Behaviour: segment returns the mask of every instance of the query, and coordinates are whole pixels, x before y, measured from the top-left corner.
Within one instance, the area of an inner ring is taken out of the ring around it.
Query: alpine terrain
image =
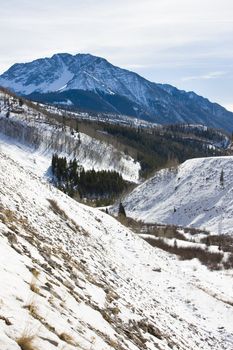
[[[233,131],[233,114],[217,104],[192,92],[185,92],[166,84],[157,84],[147,80],[133,72],[114,66],[105,59],[87,54],[72,55],[67,53],[54,54],[51,58],[42,58],[29,63],[15,64],[0,76],[0,86],[6,87],[22,95],[26,95],[33,100],[67,107],[71,109],[75,109],[128,115],[161,124],[188,123],[202,124],[211,127],[224,129],[229,132]]]
[[[232,157],[226,154],[230,153],[230,138],[223,133],[201,126],[186,125],[165,127],[144,123],[132,123],[129,117],[105,120],[102,115],[62,110],[56,107],[29,101],[1,88],[0,95],[0,278],[0,350],[7,350],[175,350],[231,350],[233,346],[232,276],[233,260],[232,236],[228,235],[216,235],[217,221],[222,222],[222,232],[232,234],[232,183],[231,179]],[[96,200],[101,201],[108,191],[114,191],[111,200],[124,201],[118,207],[118,217],[114,218],[109,212],[111,207],[93,208],[82,203],[96,204]],[[193,155],[207,157],[188,160],[183,164],[161,170],[144,183],[143,175],[168,163],[173,164]],[[157,223],[169,223],[203,228],[199,230],[187,227],[161,225]],[[137,221],[125,216],[122,212],[128,216],[133,216]],[[116,192],[121,186],[124,191]],[[210,228],[210,233],[203,229]]]
[[[210,245],[208,252],[204,243],[202,251],[221,261],[217,270],[212,271],[196,259],[188,260],[180,260],[173,255],[153,247],[110,215],[97,209],[86,206],[77,202],[58,189],[50,181],[49,162],[46,166],[46,153],[61,148],[61,155],[71,151],[75,143],[71,138],[79,138],[57,124],[44,111],[17,98],[2,92],[1,118],[0,151],[0,263],[1,267],[0,280],[0,350],[144,350],[189,350],[229,350],[233,348],[232,269],[225,270],[220,267],[229,258],[229,253],[216,253],[216,248]],[[229,173],[224,169],[223,189],[217,180],[216,189],[221,194],[229,184]],[[81,144],[86,144],[85,136],[81,135]],[[179,181],[183,181],[185,174],[184,168]],[[138,165],[135,163],[136,170],[132,173],[137,174]],[[11,111],[5,109],[9,102]],[[218,167],[215,176],[219,176]],[[99,144],[94,143],[94,150]]]
[[[0,79],[0,350],[233,350],[233,109],[232,90],[233,82],[232,47],[233,25],[233,1],[173,1],[132,0],[116,1],[20,1],[13,0],[1,2]]]

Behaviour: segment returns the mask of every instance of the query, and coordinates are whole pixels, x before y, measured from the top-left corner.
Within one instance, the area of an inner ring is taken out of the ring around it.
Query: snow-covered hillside
[[[32,350],[70,350],[75,349],[92,350],[152,350],[156,349],[165,350],[201,350],[229,350],[233,348],[232,271],[210,271],[195,261],[183,262],[151,246],[120,224],[112,217],[95,209],[79,204],[46,183],[45,180],[25,168],[20,158],[16,161],[4,152],[0,151],[0,277],[0,350],[21,350],[23,342],[33,343]]]
[[[26,105],[19,106],[19,99],[10,96],[2,92],[0,95],[0,131],[3,143],[3,134],[9,138],[4,137],[4,143],[12,149],[12,144],[16,144],[17,147],[29,153],[28,158],[33,160],[33,167],[36,169],[37,164],[34,159],[39,156],[41,160],[41,166],[44,165],[43,173],[46,173],[51,163],[52,154],[56,152],[70,158],[76,157],[79,163],[87,170],[95,169],[96,170],[114,170],[120,173],[126,181],[138,182],[139,178],[140,164],[131,157],[119,151],[111,145],[102,142],[82,133],[76,132],[67,127],[65,128],[50,118],[34,108]],[[10,116],[6,114],[10,111]]]
[[[164,223],[201,228],[205,228],[215,233],[226,233],[233,234],[233,156],[226,157],[204,158],[188,160],[176,168],[170,169],[165,169],[157,172],[155,176],[136,188],[124,201],[125,208],[128,216],[151,223]],[[221,174],[223,171],[223,178],[221,182]]]

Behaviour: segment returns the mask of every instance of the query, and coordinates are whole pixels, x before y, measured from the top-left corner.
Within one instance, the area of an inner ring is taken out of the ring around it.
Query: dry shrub
[[[209,235],[210,233],[210,232],[204,229],[200,229],[192,227],[185,227],[183,228],[185,233],[190,233],[191,235],[204,234]]]
[[[173,225],[154,224],[150,223],[145,223],[139,220],[138,221],[128,217],[124,217],[118,216],[117,219],[120,222],[125,226],[130,228],[130,229],[136,233],[141,234],[148,234],[156,236],[154,237],[159,237],[174,238],[182,240],[187,240],[185,236],[181,233],[178,231],[182,228],[181,227]]]
[[[64,219],[68,220],[69,218],[66,213],[65,213],[63,209],[61,209],[56,201],[52,199],[48,199],[48,201],[50,204],[51,209],[52,209],[55,214],[60,216]]]
[[[77,345],[74,340],[72,336],[64,332],[60,334],[59,337],[60,339],[71,345]]]
[[[3,208],[0,204],[0,221],[1,221],[12,231],[16,233],[19,233],[21,227],[25,232],[27,232],[33,234],[34,234],[34,231],[30,225],[27,219],[28,218],[26,218],[19,216],[19,214],[9,209],[7,209]],[[11,242],[14,243],[18,243],[16,242]]]
[[[15,218],[15,213],[12,211],[8,209],[6,209],[1,206],[0,207],[0,220],[5,224],[12,223],[14,222],[16,217]]]
[[[32,268],[31,271],[31,272],[34,277],[34,278],[38,279],[40,274],[40,273],[36,268]]]
[[[37,294],[40,294],[40,290],[38,286],[36,285],[36,281],[32,280],[30,284],[30,287],[31,291]]]
[[[84,235],[88,235],[88,233],[83,230],[81,231],[80,227],[77,225],[75,221],[68,216],[63,209],[61,209],[56,201],[52,199],[47,199],[50,204],[50,207],[55,214],[59,216],[64,220],[66,221],[67,226],[71,229],[76,233],[77,232],[81,233]]]
[[[32,317],[36,318],[37,319],[39,318],[38,311],[38,307],[34,304],[36,303],[32,302],[31,303],[25,306],[26,310],[27,308]]]
[[[21,349],[22,350],[40,350],[33,344],[35,337],[36,336],[23,335],[16,340],[16,341],[19,346]]]
[[[227,252],[233,253],[233,237],[229,235],[225,234],[220,234],[222,235],[210,235],[206,237],[202,238],[201,242],[206,244],[208,245],[212,245],[219,246],[222,251]]]
[[[210,252],[199,247],[179,247],[176,245],[172,246],[166,243],[161,239],[154,239],[146,238],[145,240],[150,244],[166,251],[170,253],[175,254],[179,256],[181,260],[190,260],[194,258],[197,258],[201,263],[205,265],[211,269],[219,269],[219,265],[221,262],[223,258],[223,254],[219,252]]]

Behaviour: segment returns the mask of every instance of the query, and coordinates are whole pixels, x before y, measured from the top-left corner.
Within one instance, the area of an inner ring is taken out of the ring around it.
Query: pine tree
[[[123,216],[126,217],[126,213],[123,205],[122,202],[120,202],[119,207],[118,214],[119,216]]]
[[[222,169],[220,177],[220,184],[223,188],[224,184],[224,174],[223,169]]]

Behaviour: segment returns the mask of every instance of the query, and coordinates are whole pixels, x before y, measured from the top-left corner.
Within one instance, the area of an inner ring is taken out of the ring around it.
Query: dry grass
[[[16,340],[16,341],[19,346],[21,349],[22,350],[40,350],[33,344],[34,342],[35,336],[25,335],[23,335]]]
[[[59,337],[60,339],[64,341],[68,344],[76,346],[77,345],[75,341],[72,336],[64,332],[60,334]]]
[[[196,258],[210,269],[216,270],[220,269],[220,263],[224,269],[233,269],[233,238],[228,235],[210,235],[208,231],[194,228],[186,228],[173,225],[153,224],[146,224],[140,221],[137,221],[131,218],[116,218],[124,225],[128,227],[138,234],[150,244],[166,251],[170,253],[178,255],[182,260],[189,260]],[[164,242],[163,238],[173,238],[185,241],[188,239],[180,232],[180,229],[184,229],[184,233],[189,233],[194,236],[200,234],[205,234],[205,237],[201,239],[201,243],[205,243],[207,245],[215,245],[219,246],[219,252],[213,252],[197,247],[182,247],[172,246]],[[226,261],[223,261],[223,252],[227,252],[231,253]],[[144,234],[154,236],[156,239],[143,237]]]
[[[34,280],[32,280],[30,284],[30,287],[31,291],[37,294],[40,294],[40,290],[38,286],[36,285],[36,281]]]
[[[163,239],[154,239],[146,238],[145,240],[150,244],[166,251],[170,253],[175,254],[179,256],[181,260],[190,260],[194,258],[196,258],[204,265],[205,265],[212,270],[217,270],[219,269],[219,265],[222,261],[223,257],[223,253],[214,252],[210,252],[201,248],[197,247],[179,247],[176,245],[172,246],[164,242]]]
[[[4,224],[13,223],[15,220],[15,213],[12,211],[8,209],[4,209],[1,205],[0,210],[0,219]]]
[[[32,268],[31,272],[34,277],[34,278],[38,279],[40,274],[40,273],[36,268]]]
[[[17,236],[20,232],[22,230],[28,234],[29,232],[33,237],[35,233],[33,229],[30,225],[26,217],[19,216],[18,212],[13,211],[9,209],[5,209],[4,207],[0,205],[0,221],[2,222],[12,231],[10,235],[9,232],[7,236],[11,244],[16,244],[17,242]],[[14,231],[15,235],[13,233]]]
[[[61,217],[66,220],[69,220],[69,217],[68,216],[63,209],[61,209],[56,201],[52,199],[48,199],[49,204],[50,202],[50,207],[55,214],[60,216]]]
[[[74,220],[70,218],[62,208],[60,208],[60,207],[56,201],[52,199],[47,199],[50,204],[50,207],[54,213],[55,214],[61,217],[66,223],[69,228],[73,230],[73,232],[83,234],[81,235],[89,236],[89,234],[84,230],[79,227]]]
[[[38,308],[34,302],[31,302],[31,303],[25,306],[26,310],[27,308],[31,316],[35,318],[35,319],[39,319],[40,318],[38,312]]]
[[[111,290],[107,289],[109,290],[105,290],[106,294],[106,300],[110,303],[111,303],[115,300],[119,299],[119,296],[115,291]]]
[[[120,309],[117,307],[113,307],[108,309],[110,313],[113,313],[111,314],[115,316],[118,315],[120,313]]]
[[[141,221],[138,221],[128,217],[120,217],[118,216],[117,218],[119,222],[121,222],[124,226],[128,227],[133,231],[136,233],[141,234],[148,234],[156,236],[154,237],[159,237],[174,238],[182,240],[186,240],[185,236],[178,231],[182,228],[174,225],[152,224],[145,223]]]
[[[154,237],[170,238],[174,238],[186,241],[188,239],[179,231],[182,230],[185,232],[183,233],[189,233],[194,236],[199,234],[201,233],[206,235],[207,237],[209,234],[209,232],[205,230],[201,229],[171,225],[162,224],[154,223],[145,223],[142,221],[133,219],[129,217],[116,217],[116,219],[124,225],[129,228],[136,233],[141,234],[148,234],[156,236]]]

